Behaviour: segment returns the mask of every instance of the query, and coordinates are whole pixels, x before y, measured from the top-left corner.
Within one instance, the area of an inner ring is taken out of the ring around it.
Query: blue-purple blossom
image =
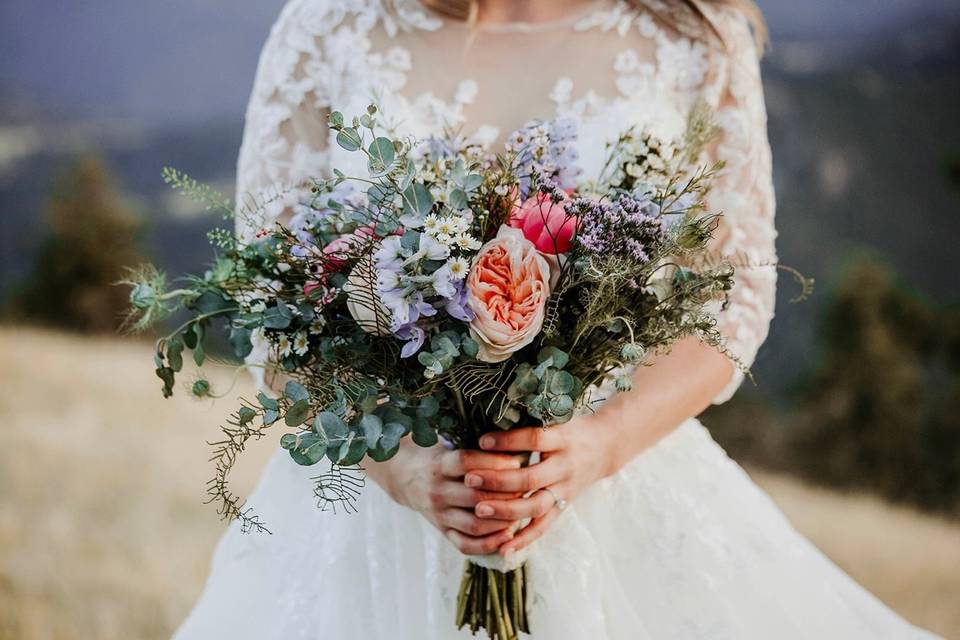
[[[463,281],[455,283],[455,294],[449,298],[444,306],[446,313],[452,317],[463,322],[472,322],[475,318],[475,313],[469,304],[469,292]]]
[[[408,358],[416,354],[422,347],[425,341],[426,333],[422,328],[413,323],[409,323],[398,328],[393,332],[396,337],[406,342],[401,350],[401,358]]]
[[[552,120],[531,122],[511,135],[507,143],[508,151],[515,153],[514,169],[519,179],[520,196],[524,199],[529,197],[531,189],[536,187],[530,181],[534,171],[538,171],[562,190],[573,189],[582,169],[577,165],[578,154],[574,145],[578,134],[576,121],[571,118],[558,118]]]

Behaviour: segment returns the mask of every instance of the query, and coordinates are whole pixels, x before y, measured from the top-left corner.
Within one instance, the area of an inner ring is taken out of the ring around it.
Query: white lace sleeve
[[[748,367],[752,364],[759,348],[765,339],[774,314],[776,286],[775,207],[770,148],[767,135],[767,120],[760,74],[758,53],[751,31],[742,15],[731,9],[718,12],[715,22],[725,42],[724,87],[720,97],[717,115],[720,135],[715,147],[715,157],[726,165],[716,182],[710,199],[712,209],[722,212],[724,217],[718,232],[717,247],[737,265],[736,283],[730,295],[728,308],[721,314],[719,327],[727,340],[728,349]],[[739,370],[713,402],[720,404],[733,396],[745,376]]]
[[[309,27],[318,17],[318,12],[302,0],[293,0],[284,9],[273,28],[262,52],[247,112],[244,134],[238,162],[237,199],[241,206],[237,221],[237,231],[240,237],[247,240],[260,228],[291,212],[308,197],[311,178],[322,177],[327,172],[328,108],[327,92],[318,82],[325,74],[319,73],[320,45],[315,29]],[[339,21],[335,16],[328,16],[331,25]]]

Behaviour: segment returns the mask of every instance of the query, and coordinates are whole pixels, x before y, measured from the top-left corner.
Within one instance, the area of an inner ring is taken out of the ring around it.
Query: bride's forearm
[[[734,365],[715,349],[694,338],[688,338],[676,344],[670,353],[657,358],[653,366],[642,367],[634,374],[632,391],[615,395],[591,419],[608,444],[609,460],[605,475],[612,475],[638,455],[675,429],[686,420],[702,413],[729,382],[734,372]]]

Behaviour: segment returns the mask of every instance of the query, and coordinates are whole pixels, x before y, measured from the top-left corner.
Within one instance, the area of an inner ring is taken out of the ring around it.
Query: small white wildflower
[[[447,235],[454,236],[458,231],[456,224],[452,219],[447,217],[440,220],[436,230],[438,235]]]
[[[498,195],[504,197],[509,193],[509,186],[502,184],[494,187],[494,192]]]
[[[285,357],[290,355],[292,346],[288,336],[286,334],[282,334],[279,339],[277,345],[278,352],[280,357]]]
[[[458,217],[453,220],[453,224],[455,233],[462,234],[468,232],[471,224],[470,220],[465,217]]]
[[[277,264],[277,270],[281,273],[285,273],[287,272],[291,269],[291,265],[285,262],[281,262]]]
[[[266,304],[265,304],[264,300],[260,299],[253,302],[250,306],[250,313],[261,313],[265,312],[266,308]]]
[[[437,232],[440,221],[437,215],[432,213],[427,215],[424,219],[424,231],[432,234]]]
[[[448,260],[446,266],[452,279],[457,280],[463,280],[467,275],[469,271],[469,263],[464,257],[458,257]]]
[[[442,233],[438,233],[436,236],[436,240],[441,244],[448,247],[454,243],[454,236],[450,234]]]
[[[459,234],[453,239],[453,243],[458,247],[465,250],[476,250],[480,248],[481,244],[479,240],[468,234]]]
[[[326,324],[326,319],[322,316],[317,316],[313,324],[310,326],[308,331],[310,335],[321,335]]]
[[[293,349],[296,354],[302,356],[308,352],[309,348],[309,341],[307,336],[308,335],[301,331],[296,334],[294,338]]]

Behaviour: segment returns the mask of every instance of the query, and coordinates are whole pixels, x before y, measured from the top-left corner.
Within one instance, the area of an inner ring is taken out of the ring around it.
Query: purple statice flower
[[[519,179],[520,196],[524,199],[528,197],[532,188],[536,188],[531,179],[536,170],[563,190],[574,188],[582,169],[577,165],[578,155],[575,146],[577,135],[577,122],[571,118],[558,118],[545,121],[532,121],[511,135],[506,145],[508,151],[516,154],[514,169]]]
[[[600,202],[581,197],[576,198],[566,206],[568,214],[578,216],[581,221],[581,228],[575,240],[590,253],[610,257],[626,258],[642,264],[647,263],[666,240],[667,226],[658,206],[648,197],[622,195],[612,202]]]

